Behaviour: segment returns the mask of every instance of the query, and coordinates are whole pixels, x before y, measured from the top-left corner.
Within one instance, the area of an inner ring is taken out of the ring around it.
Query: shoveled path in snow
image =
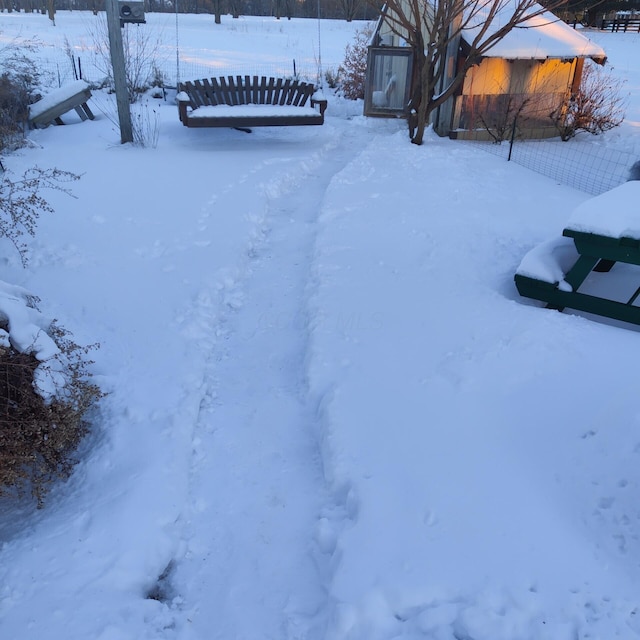
[[[253,246],[243,276],[229,288],[225,312],[210,319],[217,340],[204,382],[207,387],[195,432],[189,495],[182,518],[183,547],[168,579],[168,595],[179,605],[176,626],[179,639],[265,639],[314,638],[323,636],[325,596],[313,541],[319,515],[328,500],[316,436],[317,411],[307,389],[305,370],[309,327],[306,307],[313,256],[317,218],[327,185],[353,156],[353,134],[336,139],[335,148],[308,162],[300,171],[264,186],[268,205],[262,239]]]

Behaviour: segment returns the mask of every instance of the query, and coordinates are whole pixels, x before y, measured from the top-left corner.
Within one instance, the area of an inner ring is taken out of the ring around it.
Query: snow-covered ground
[[[184,129],[171,100],[156,102],[157,147],[122,146],[112,121],[98,108],[94,122],[68,115],[68,125],[30,132],[31,146],[2,159],[13,175],[35,165],[82,173],[71,198],[55,191],[48,196],[57,213],[41,217],[28,268],[5,246],[0,278],[40,296],[42,313],[58,320],[82,343],[100,342],[92,372],[108,394],[72,479],[54,489],[40,512],[28,504],[0,500],[0,639],[5,640],[606,640],[640,637],[640,412],[637,405],[637,329],[612,322],[548,310],[518,296],[512,276],[529,249],[560,234],[575,208],[590,197],[467,145],[430,136],[422,147],[411,146],[402,122],[364,119],[360,106],[330,95],[325,126],[240,130]],[[87,15],[59,12],[53,28],[43,15],[0,14],[2,37],[18,30],[44,38],[81,37]],[[616,68],[636,79],[638,34],[595,34]],[[274,19],[226,18],[222,28],[252,31],[237,55],[267,56],[254,21],[272,34]],[[342,50],[349,39],[340,23],[327,23],[322,48]],[[626,141],[637,135],[636,115],[609,137]],[[190,16],[208,34],[215,33],[211,16]],[[630,79],[630,113],[637,115],[640,95]],[[301,20],[279,22],[292,42]],[[214,43],[201,56],[216,59]],[[107,99],[97,91],[89,104]]]

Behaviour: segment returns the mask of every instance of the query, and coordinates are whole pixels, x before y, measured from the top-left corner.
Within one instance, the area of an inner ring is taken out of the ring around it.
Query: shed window
[[[366,84],[364,114],[368,116],[375,115],[396,115],[401,116],[406,115],[409,96],[411,73],[412,52],[409,48],[370,47],[367,71],[368,75]]]

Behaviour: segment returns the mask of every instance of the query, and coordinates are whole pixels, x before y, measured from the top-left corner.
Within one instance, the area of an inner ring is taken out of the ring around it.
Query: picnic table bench
[[[93,120],[94,116],[86,102],[91,98],[91,92],[88,83],[81,79],[52,91],[37,102],[29,106],[29,123],[32,128],[44,128],[53,123],[62,124],[61,116],[71,110],[75,110],[82,120],[89,119]]]
[[[180,83],[177,97],[180,121],[187,127],[223,127],[240,128],[266,126],[320,125],[324,123],[324,115],[327,105],[327,100],[317,97],[314,85],[298,80],[244,75],[205,79]]]
[[[640,191],[640,181],[629,181],[606,193],[591,199],[576,209],[563,233],[563,237],[548,242],[535,248],[525,256],[515,275],[515,283],[520,295],[548,303],[547,307],[560,310],[568,308],[640,325],[640,306],[636,305],[640,296],[640,272],[626,273],[625,286],[614,287],[612,276],[592,276],[592,274],[608,274],[617,262],[635,267],[640,266],[640,216],[633,213]],[[598,278],[605,278],[596,289],[608,295],[596,295],[585,286]],[[611,295],[616,288],[615,296]]]

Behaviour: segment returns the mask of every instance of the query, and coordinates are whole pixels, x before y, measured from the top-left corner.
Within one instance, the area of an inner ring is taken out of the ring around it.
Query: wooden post
[[[507,160],[510,161],[511,159],[513,146],[515,138],[517,123],[517,113],[514,117],[514,119],[511,132],[508,156]]]
[[[133,134],[130,109],[129,94],[127,85],[123,43],[117,0],[106,0],[106,9],[111,61],[112,65],[120,129],[121,143],[133,142]]]

